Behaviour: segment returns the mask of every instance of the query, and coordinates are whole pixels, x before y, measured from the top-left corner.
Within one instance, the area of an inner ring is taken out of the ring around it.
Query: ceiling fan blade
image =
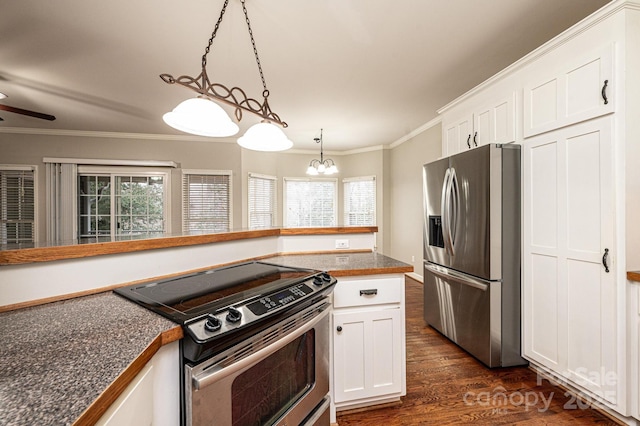
[[[56,118],[55,116],[47,114],[37,112],[0,104],[0,110],[4,110],[10,112],[29,116],[46,120],[51,121],[55,120]]]

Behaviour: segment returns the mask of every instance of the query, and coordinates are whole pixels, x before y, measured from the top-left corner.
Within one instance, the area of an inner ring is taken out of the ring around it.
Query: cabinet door
[[[528,137],[613,112],[614,108],[613,53],[613,45],[563,60],[563,68],[557,72],[552,73],[525,84],[524,91],[524,138]],[[554,70],[555,64],[549,64],[549,69]]]
[[[399,394],[402,390],[402,310],[398,307],[391,309],[360,311],[334,312],[334,399],[336,403],[386,395]]]
[[[523,300],[524,353],[526,357],[566,377],[580,387],[590,391],[615,405],[615,395],[623,395],[622,388],[618,389],[621,367],[617,363],[619,333],[616,320],[617,304],[616,297],[617,291],[613,261],[614,223],[611,118],[602,118],[569,127],[530,139],[524,142],[523,187],[524,235]]]
[[[443,157],[449,156],[468,149],[472,148],[472,138],[473,120],[471,115],[443,124]]]
[[[153,367],[150,362],[136,377],[110,407],[96,424],[100,426],[145,425],[151,425],[153,422],[153,396],[154,380]]]
[[[474,125],[473,134],[471,139],[472,147],[482,146],[491,143],[509,143],[515,141],[515,93],[511,93],[503,98],[499,98],[476,110],[473,115],[474,119]]]

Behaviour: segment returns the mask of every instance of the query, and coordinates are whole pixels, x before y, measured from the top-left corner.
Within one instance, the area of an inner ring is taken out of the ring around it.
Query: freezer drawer
[[[501,291],[502,283],[498,281],[487,281],[472,277],[435,265],[425,262],[424,275],[424,314],[426,322],[489,367],[501,366]]]

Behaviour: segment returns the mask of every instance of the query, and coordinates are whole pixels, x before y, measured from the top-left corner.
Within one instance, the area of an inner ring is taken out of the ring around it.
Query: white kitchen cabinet
[[[619,355],[617,313],[621,308],[617,299],[619,285],[613,265],[617,254],[614,241],[614,198],[611,117],[603,117],[530,138],[523,146],[523,204],[524,228],[523,273],[524,356],[568,379],[574,384],[613,405],[624,391],[618,359]]]
[[[389,275],[340,278],[333,293],[332,340],[332,402],[337,410],[360,407],[393,401],[406,394],[406,361],[405,328],[404,274]]]
[[[334,335],[334,395],[336,403],[370,398],[400,393],[402,389],[401,373],[402,343],[401,311],[399,307],[388,309],[338,313],[334,313],[334,327],[336,331]]]
[[[95,425],[102,426],[140,426],[144,425],[165,426],[176,425],[180,423],[180,388],[179,371],[180,367],[178,341],[162,346],[159,350],[108,409]]]
[[[607,44],[603,47],[590,48],[586,46],[578,51],[570,51],[571,47],[564,49],[568,52],[557,51],[550,57],[541,59],[535,66],[542,71],[533,73],[532,77],[524,85],[523,93],[524,101],[524,115],[523,132],[525,138],[585,120],[613,112],[615,103],[615,83],[613,64],[614,44]],[[563,60],[557,60],[560,55]]]
[[[443,132],[443,156],[450,155],[446,142],[456,147],[447,137],[458,117],[472,117],[476,128],[482,128],[479,105],[490,105],[506,93],[515,92],[515,142],[522,145],[523,164],[522,231],[523,235],[522,342],[523,354],[535,371],[560,383],[584,401],[599,403],[599,407],[626,423],[635,424],[632,415],[640,420],[640,289],[625,279],[627,268],[638,269],[640,264],[640,147],[640,95],[640,9],[640,0],[614,0],[601,9],[441,109]],[[603,257],[610,271],[604,270]]]
[[[472,144],[471,138],[473,133],[473,114],[469,114],[459,118],[449,121],[443,121],[443,158],[471,148]]]
[[[509,143],[515,141],[516,137],[515,132],[515,116],[516,96],[515,92],[510,92],[505,96],[499,96],[473,106],[470,113],[464,114],[460,117],[454,114],[447,114],[457,118],[452,119],[448,116],[443,117],[443,156],[449,156],[470,149],[491,143]]]

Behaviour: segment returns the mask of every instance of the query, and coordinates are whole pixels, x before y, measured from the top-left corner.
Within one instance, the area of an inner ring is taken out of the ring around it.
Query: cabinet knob
[[[337,332],[341,332],[342,330],[342,326],[337,326]]]

